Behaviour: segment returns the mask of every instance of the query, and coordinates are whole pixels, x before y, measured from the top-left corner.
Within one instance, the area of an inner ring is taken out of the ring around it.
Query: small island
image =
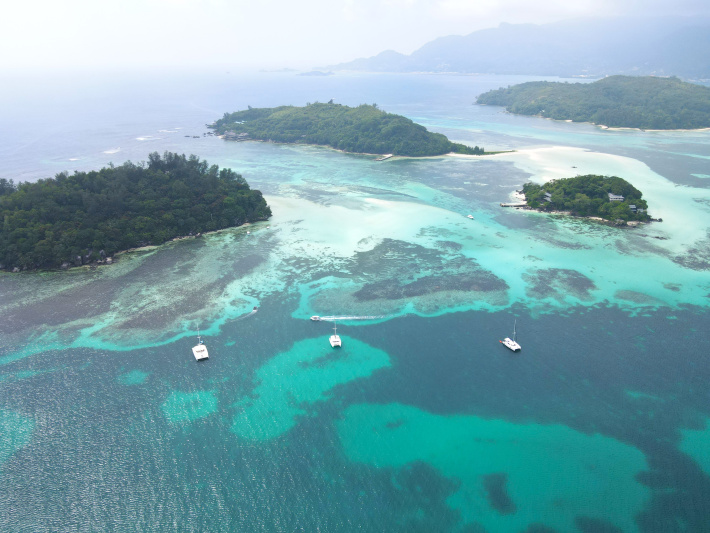
[[[362,105],[354,107],[331,103],[319,103],[309,104],[304,107],[284,106],[273,108],[252,108],[232,113],[227,113],[213,124],[209,126],[226,139],[239,141],[254,140],[327,146],[348,152],[382,155],[387,154],[416,157],[435,156],[450,153],[473,155],[484,155],[484,149],[451,142],[445,135],[430,132],[424,127],[403,116],[384,112],[375,105]]]
[[[15,185],[13,180],[0,179],[0,269],[13,271],[54,269],[106,261],[115,253],[136,247],[161,244],[177,237],[193,235],[267,219],[272,214],[260,191],[252,190],[242,176],[230,169],[208,164],[194,155],[188,156],[167,152],[162,156],[156,152],[149,154],[149,162],[137,165],[130,162],[89,172],[61,173],[52,178]]]
[[[644,222],[650,220],[647,203],[642,198],[642,193],[627,181],[616,176],[585,175],[550,181],[542,185],[527,183],[522,187],[527,206],[533,209],[550,212],[555,211],[567,212],[575,216],[591,218],[595,217],[622,225],[632,221]]]
[[[710,127],[710,88],[685,82],[675,78],[619,76],[612,76],[590,83],[530,82],[490,91],[479,96],[477,104],[504,106],[510,113],[577,122],[587,122],[608,127],[618,127],[661,130],[676,129],[698,129]]]

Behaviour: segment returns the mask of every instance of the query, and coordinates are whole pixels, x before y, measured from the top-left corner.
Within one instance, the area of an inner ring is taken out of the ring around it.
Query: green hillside
[[[248,139],[286,143],[297,143],[323,145],[353,153],[390,154],[405,156],[434,156],[452,152],[477,155],[484,154],[483,149],[450,142],[444,135],[430,132],[424,127],[403,116],[387,113],[372,105],[361,105],[355,108],[337,104],[324,104],[316,103],[302,107],[284,106],[273,108],[251,108],[233,113],[227,113],[211,126],[218,134],[226,134],[228,138]]]
[[[522,187],[529,207],[546,211],[568,211],[577,216],[589,217],[594,216],[613,221],[645,221],[649,219],[647,202],[642,199],[642,192],[625,180],[616,176],[586,175],[550,181],[542,185],[527,183]]]
[[[508,112],[524,115],[533,115],[560,120],[571,120],[575,122],[586,122],[613,127],[623,127],[647,129],[697,129],[710,127],[710,88],[681,81],[676,78],[613,76],[589,83],[530,82],[490,91],[479,96],[477,100],[479,104],[504,106]]]
[[[15,185],[12,180],[0,179],[0,269],[48,269],[60,267],[64,263],[79,265],[101,259],[116,252],[143,245],[163,243],[175,237],[219,229],[268,218],[271,212],[260,192],[251,189],[242,176],[227,168],[221,169],[195,157],[166,152],[162,157],[157,153],[150,154],[148,165],[136,165],[130,162],[89,172],[64,173],[33,183],[25,182]]]

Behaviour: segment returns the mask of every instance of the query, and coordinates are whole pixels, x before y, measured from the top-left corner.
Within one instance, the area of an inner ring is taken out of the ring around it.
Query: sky
[[[643,14],[710,15],[710,3],[705,0],[526,0],[81,0],[23,0],[4,2],[0,19],[0,68],[104,68],[197,66],[235,68],[291,68],[306,69],[371,56],[388,49],[408,54],[435,38],[448,35],[464,35],[480,29],[495,27],[502,23],[544,23],[580,17]]]

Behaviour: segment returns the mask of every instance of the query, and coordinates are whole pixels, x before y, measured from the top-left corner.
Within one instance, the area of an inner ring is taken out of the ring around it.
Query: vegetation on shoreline
[[[226,114],[211,126],[217,133],[241,140],[249,139],[285,143],[295,143],[323,145],[353,153],[388,154],[407,156],[434,156],[453,152],[472,155],[484,155],[484,149],[451,142],[444,135],[430,132],[424,127],[403,116],[387,113],[378,109],[376,105],[363,105],[352,107],[330,103],[313,103],[304,107],[284,106],[273,108],[255,108]]]
[[[611,221],[646,221],[650,219],[647,210],[647,202],[642,199],[642,193],[625,180],[616,176],[586,175],[550,181],[542,185],[526,183],[523,187],[527,205],[532,208],[545,211],[568,211],[575,216],[590,217],[598,217]],[[612,201],[610,194],[615,195],[617,199]]]
[[[505,106],[507,111],[517,114],[539,116],[560,120],[571,120],[575,122],[589,122],[610,127],[623,127],[647,129],[694,129],[710,127],[710,88],[685,82],[675,78],[612,76],[589,83],[530,82],[490,91],[479,96],[477,100],[478,104]]]
[[[89,172],[61,173],[54,178],[44,179],[34,183],[25,182],[15,185],[12,180],[0,179],[0,269],[49,269],[101,260],[120,251],[140,246],[161,244],[176,237],[221,229],[268,218],[271,212],[260,191],[252,190],[242,176],[230,169],[208,164],[197,157],[165,152],[163,156],[156,152],[149,154],[149,162],[137,165],[130,162]]]

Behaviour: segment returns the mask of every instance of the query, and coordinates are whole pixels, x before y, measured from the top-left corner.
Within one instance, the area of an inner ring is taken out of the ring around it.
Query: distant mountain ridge
[[[476,73],[598,77],[616,74],[639,75],[673,75],[688,79],[710,79],[710,20],[679,18],[618,18],[614,19],[579,19],[542,25],[501,23],[500,27],[480,30],[464,36],[447,36],[433,40],[409,55],[389,50],[372,57],[324,67],[330,70],[348,70],[382,72],[441,72]]]

